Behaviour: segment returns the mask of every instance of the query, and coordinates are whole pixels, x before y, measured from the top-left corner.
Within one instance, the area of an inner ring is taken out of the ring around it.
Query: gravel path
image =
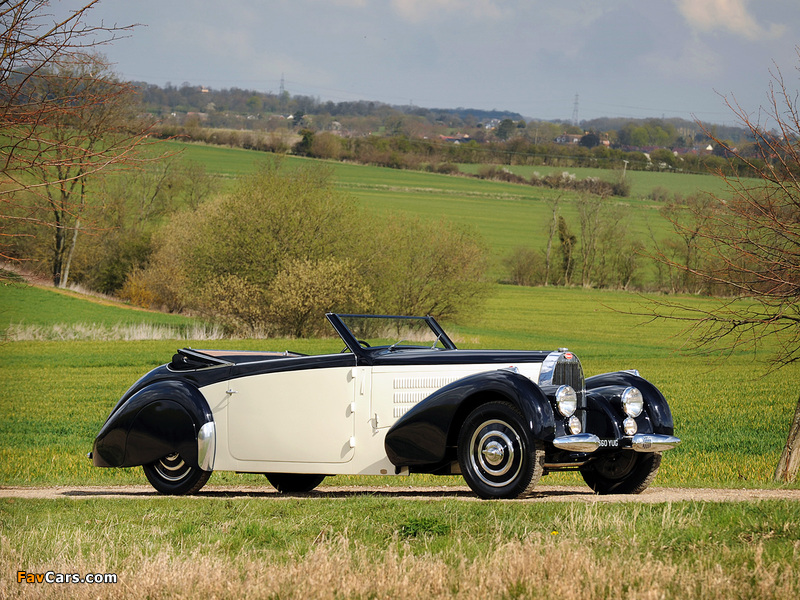
[[[791,500],[800,502],[800,489],[721,489],[699,488],[651,488],[639,495],[595,495],[586,487],[554,486],[538,486],[531,497],[516,502],[629,502],[652,503],[675,502],[684,500],[718,502],[753,501],[762,500]],[[363,495],[422,500],[440,499],[479,500],[466,486],[428,487],[367,486],[330,487],[323,486],[308,494],[294,495],[310,499],[341,499]],[[72,499],[97,498],[155,498],[161,496],[150,487],[143,485],[130,486],[78,486],[20,487],[0,486],[0,498],[47,499],[67,498]],[[281,496],[270,487],[240,486],[211,486],[204,487],[196,496],[203,498],[260,498],[276,500],[286,496]]]

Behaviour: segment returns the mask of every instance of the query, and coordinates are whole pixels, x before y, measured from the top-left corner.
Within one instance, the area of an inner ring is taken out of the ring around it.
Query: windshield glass
[[[366,316],[358,315],[340,315],[340,319],[358,341],[362,347],[392,347],[409,346],[446,348],[446,337],[441,331],[437,331],[435,323],[432,319],[420,317]]]

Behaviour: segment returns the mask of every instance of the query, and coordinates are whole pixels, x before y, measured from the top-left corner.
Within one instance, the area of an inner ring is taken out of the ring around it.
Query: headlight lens
[[[623,422],[623,428],[625,435],[630,435],[628,436],[634,435],[638,431],[638,427],[636,422],[632,417],[627,417]]]
[[[621,398],[622,406],[625,413],[630,417],[636,417],[640,415],[643,409],[643,398],[641,393],[636,387],[628,387],[623,392]]]
[[[575,390],[571,387],[567,385],[561,385],[556,392],[556,402],[559,412],[565,417],[569,417],[573,415],[577,408],[577,396]]]

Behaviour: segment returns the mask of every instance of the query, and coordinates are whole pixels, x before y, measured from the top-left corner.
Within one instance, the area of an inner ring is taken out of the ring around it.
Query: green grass
[[[183,316],[147,311],[126,306],[118,302],[98,300],[93,302],[87,302],[84,296],[71,292],[50,288],[32,287],[22,283],[0,283],[0,331],[5,331],[10,324],[41,326],[57,323],[68,324],[84,324],[93,323],[108,326],[119,324],[131,325],[143,323],[175,327],[186,326],[194,321]]]
[[[800,503],[788,501],[766,501],[750,504],[724,503],[655,505],[540,503],[531,504],[470,502],[453,499],[410,501],[388,497],[355,495],[345,500],[325,498],[254,499],[242,494],[209,498],[114,499],[115,514],[110,519],[119,523],[109,532],[120,549],[118,560],[123,563],[131,549],[130,540],[144,521],[151,539],[148,554],[163,549],[179,552],[183,546],[197,548],[201,555],[221,552],[233,557],[245,551],[266,556],[303,556],[313,549],[315,539],[345,534],[354,542],[376,552],[395,542],[405,546],[400,552],[413,554],[438,553],[461,542],[461,557],[471,560],[491,550],[499,539],[508,542],[541,536],[588,540],[596,552],[630,542],[635,533],[635,547],[649,549],[658,558],[683,562],[696,560],[685,553],[686,546],[704,550],[739,547],[746,540],[763,542],[768,559],[791,560],[795,541],[800,538]],[[36,522],[44,530],[56,524],[64,530],[63,540],[76,552],[90,557],[103,551],[110,521],[95,518],[108,502],[100,499],[0,501],[0,524],[4,531],[23,531]],[[54,552],[53,539],[36,542],[45,554]],[[72,540],[83,537],[89,542],[77,545]],[[70,536],[69,532],[83,531],[84,536]],[[666,521],[673,529],[663,528]],[[340,510],[346,502],[348,511]]]

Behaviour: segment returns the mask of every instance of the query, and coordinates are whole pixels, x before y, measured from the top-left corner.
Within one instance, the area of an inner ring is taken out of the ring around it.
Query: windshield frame
[[[427,324],[432,333],[432,337],[437,343],[441,343],[445,350],[457,350],[456,345],[432,316],[421,317],[409,316],[326,313],[326,317],[329,321],[350,351],[357,355],[362,356],[374,348],[362,346],[356,335],[346,323],[352,319],[371,319],[388,321],[404,321]],[[392,351],[410,347],[401,343],[405,340],[400,339],[391,345],[375,347],[377,349]],[[411,347],[416,348],[425,347],[433,349],[435,346],[426,345],[420,346],[416,345]]]

